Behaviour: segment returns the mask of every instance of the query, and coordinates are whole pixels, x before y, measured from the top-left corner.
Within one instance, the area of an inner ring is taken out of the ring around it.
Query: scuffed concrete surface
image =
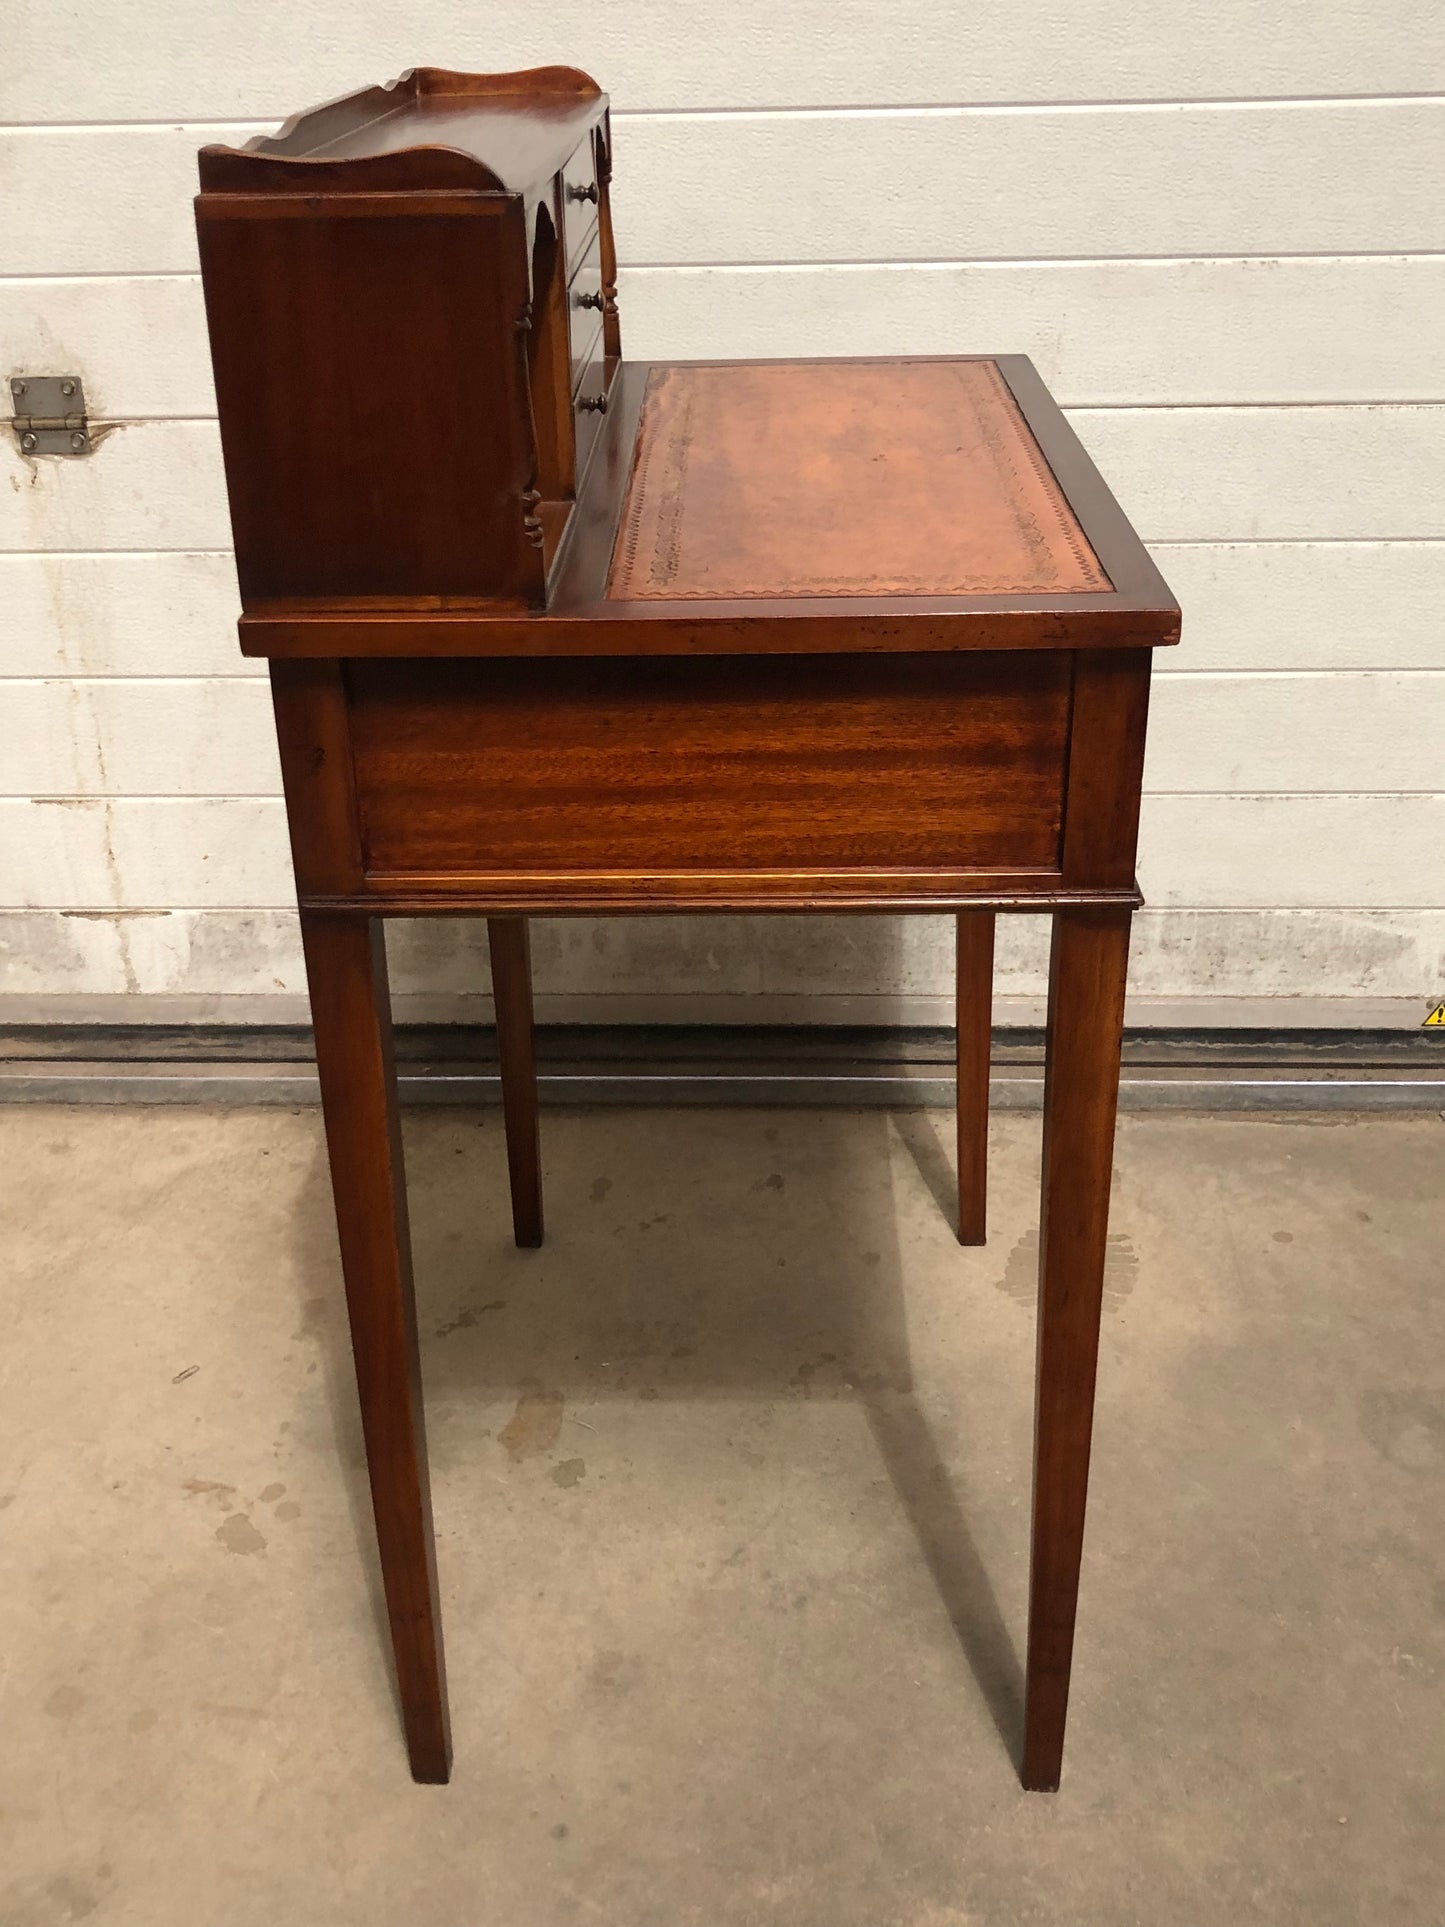
[[[738,1023],[754,1020],[760,998],[807,1000],[825,1009],[840,999],[933,999],[944,1022],[953,994],[954,934],[951,916],[699,915],[531,919],[533,963],[539,1000],[596,999],[599,1008],[647,999],[676,1001],[698,1014],[710,1001],[727,1000]],[[1261,1021],[1288,1025],[1301,1000],[1406,999],[1418,1023],[1445,977],[1445,909],[1334,909],[1144,909],[1134,921],[1129,989],[1134,1000],[1248,998],[1278,1003]],[[0,910],[0,997],[130,996],[130,1021],[143,1020],[148,1002],[175,997],[276,999],[304,995],[304,970],[294,909],[83,910],[34,908]],[[466,1002],[484,996],[490,981],[484,925],[476,918],[389,919],[387,937],[393,987],[399,997]],[[1002,997],[1039,997],[1047,986],[1049,917],[1012,915],[997,920],[996,991]]]
[[[0,1731],[0,1919],[5,1927],[507,1923],[505,1927],[972,1927],[972,1923],[1437,1923],[1441,1918],[1445,1625],[1442,1121],[1131,1117],[1122,1122],[1073,1717],[1060,1794],[1025,1796],[1014,1778],[1029,1488],[1037,1119],[995,1121],[990,1246],[962,1252],[951,1238],[946,1114],[601,1112],[544,1118],[550,1241],[539,1254],[511,1248],[499,1118],[419,1113],[406,1122],[457,1761],[448,1790],[408,1780],[380,1636],[376,1572],[317,1114],[16,1108],[0,1114],[7,1205],[0,1368]]]

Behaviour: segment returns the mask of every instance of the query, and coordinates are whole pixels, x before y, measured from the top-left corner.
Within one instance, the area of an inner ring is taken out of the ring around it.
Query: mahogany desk
[[[1026,358],[629,365],[620,359],[607,100],[584,74],[555,68],[488,78],[425,69],[298,117],[245,149],[205,148],[196,210],[240,586],[242,649],[270,660],[339,1233],[383,1574],[413,1775],[444,1782],[450,1746],[381,917],[470,912],[488,916],[516,1239],[536,1245],[543,1231],[526,918],[531,914],[800,910],[957,912],[960,1238],[982,1243],[994,913],[1052,911],[1024,1786],[1053,1789],[1060,1773],[1083,1526],[1151,652],[1178,637],[1178,607]]]

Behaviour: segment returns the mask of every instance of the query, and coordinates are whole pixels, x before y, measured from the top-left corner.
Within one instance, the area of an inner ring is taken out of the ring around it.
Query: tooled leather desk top
[[[1105,592],[1111,586],[994,362],[982,359],[683,364],[657,368],[649,380],[607,593],[616,600]]]

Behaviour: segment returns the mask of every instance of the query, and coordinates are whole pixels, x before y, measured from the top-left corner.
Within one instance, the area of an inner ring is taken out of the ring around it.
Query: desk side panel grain
[[[346,672],[366,877],[382,884],[388,877],[547,876],[825,871],[1058,871],[1073,660],[1062,652],[1017,658],[984,654],[950,657],[352,662]]]
[[[521,203],[483,194],[446,197],[202,194],[197,201],[198,231],[238,573],[243,597],[486,595],[520,606],[543,599],[543,559],[526,526],[536,466],[526,361],[527,253]]]

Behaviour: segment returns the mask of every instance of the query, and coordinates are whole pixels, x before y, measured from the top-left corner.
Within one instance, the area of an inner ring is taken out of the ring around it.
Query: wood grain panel
[[[356,196],[275,197],[284,218],[263,198],[202,193],[197,208],[232,523],[243,594],[487,594],[526,598],[542,565],[525,538],[522,496],[533,480],[522,450],[531,423],[517,325],[527,299],[520,207],[481,195],[458,195],[451,213],[355,216]],[[500,341],[509,354],[479,347]]]
[[[1058,856],[1071,658],[1058,652],[1027,657],[891,658],[886,662],[833,658],[355,663],[349,666],[353,744],[369,876],[816,869],[1054,869]]]

